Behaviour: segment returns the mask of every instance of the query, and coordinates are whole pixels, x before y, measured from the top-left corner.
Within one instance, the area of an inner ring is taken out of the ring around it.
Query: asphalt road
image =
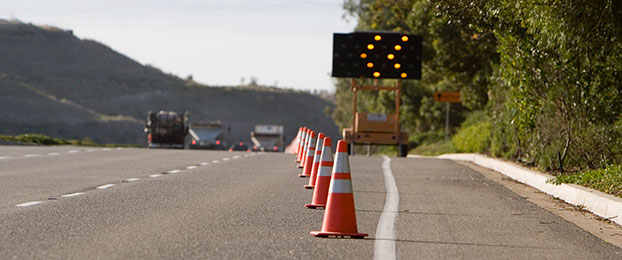
[[[370,259],[374,257],[375,234],[385,203],[385,181],[382,168],[383,157],[354,156],[350,158],[359,231],[369,233],[366,239],[314,238],[308,232],[321,228],[323,210],[306,209],[303,205],[310,202],[312,191],[302,188],[308,180],[297,177],[300,170],[295,167],[292,155],[272,153],[261,154],[241,152],[90,148],[78,147],[36,147],[0,146],[0,259],[336,259]],[[597,238],[573,224],[539,207],[468,167],[449,160],[392,158],[391,167],[400,196],[395,242],[397,257],[403,259],[622,259],[622,250]]]

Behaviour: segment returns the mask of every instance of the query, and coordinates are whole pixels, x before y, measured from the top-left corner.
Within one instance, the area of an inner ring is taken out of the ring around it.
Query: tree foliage
[[[344,5],[347,14],[358,20],[357,30],[386,30],[417,34],[424,36],[423,80],[406,84],[402,102],[404,127],[411,131],[425,131],[436,130],[442,126],[442,106],[431,101],[432,91],[461,91],[463,104],[458,110],[463,116],[471,110],[486,109],[491,122],[489,151],[494,155],[509,157],[536,164],[546,169],[556,168],[559,156],[571,168],[596,168],[622,161],[621,147],[622,83],[622,2],[611,0],[528,0],[522,1],[500,0],[345,0]],[[369,109],[389,108],[391,104],[380,94],[370,94],[365,101]],[[340,92],[338,83],[338,95],[347,95],[347,87]]]

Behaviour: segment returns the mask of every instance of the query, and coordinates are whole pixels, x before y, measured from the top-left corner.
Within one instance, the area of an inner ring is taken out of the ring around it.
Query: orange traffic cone
[[[321,157],[321,153],[323,148],[323,144],[325,135],[324,133],[319,133],[318,135],[317,142],[315,146],[315,151],[313,159],[312,168],[311,168],[309,184],[304,186],[304,188],[308,189],[312,189],[314,187],[315,183],[315,177],[317,173],[318,170]]]
[[[305,155],[307,147],[307,143],[309,138],[309,132],[312,131],[308,128],[305,128],[307,129],[303,132],[303,136],[301,144],[301,151],[298,156],[299,156],[297,162],[299,162],[298,168],[303,168],[304,164]]]
[[[315,131],[311,131],[308,140],[308,146],[306,150],[306,153],[304,161],[303,159],[304,165],[302,174],[297,175],[300,177],[310,177],[310,175],[312,168],[313,160],[315,152],[316,138],[316,133]]]
[[[299,150],[300,144],[301,133],[303,128],[304,127],[299,127],[299,131],[298,131],[296,136],[294,140],[295,140],[295,144],[293,144],[294,148],[293,148],[294,150],[293,151],[294,155],[297,155]]]
[[[369,235],[365,233],[359,233],[357,229],[356,217],[348,156],[347,153],[347,143],[343,140],[339,140],[330,184],[326,207],[323,220],[321,231],[311,231],[310,234],[321,237],[336,236],[348,236],[352,238],[363,238]]]
[[[333,157],[330,137],[324,138],[323,147],[321,154],[321,159],[316,177],[312,201],[310,204],[305,204],[305,207],[311,208],[324,207],[326,206],[327,196],[331,178],[331,174],[333,166]]]

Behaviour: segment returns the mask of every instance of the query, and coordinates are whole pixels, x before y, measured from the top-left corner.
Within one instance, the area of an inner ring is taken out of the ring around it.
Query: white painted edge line
[[[205,166],[211,164],[208,162],[202,162],[198,164],[201,166]]]
[[[160,174],[152,174],[150,175],[149,176],[149,177],[154,178],[160,177],[164,175]]]
[[[195,165],[190,165],[192,166],[187,166],[186,169],[190,170],[191,169],[195,169],[198,167]]]
[[[140,178],[128,178],[130,179],[126,179],[125,181],[130,182],[132,182],[140,180]]]
[[[106,184],[104,185],[102,185],[95,188],[97,189],[106,189],[116,186],[116,184]]]
[[[374,259],[380,260],[389,259],[396,259],[396,236],[395,227],[398,219],[399,201],[399,194],[395,180],[390,167],[391,159],[387,156],[383,156],[384,160],[382,164],[382,168],[385,182],[386,195],[384,208],[379,220],[376,232],[376,238],[374,244]]]
[[[74,193],[62,195],[60,196],[64,198],[79,196],[85,194],[82,192],[76,192],[78,193]]]
[[[15,205],[18,207],[25,207],[37,205],[43,203],[43,201],[30,201],[32,202],[27,202]]]
[[[175,169],[177,170],[173,170],[166,172],[169,174],[173,174],[181,172],[181,170]]]
[[[567,184],[555,185],[545,182],[549,179],[555,178],[554,176],[527,169],[517,164],[500,160],[477,154],[447,154],[438,156],[438,158],[473,162],[478,165],[501,173],[515,180],[533,187],[541,191],[566,202],[573,205],[581,205],[586,209],[599,216],[610,220],[622,225],[622,199],[615,196],[574,184]]]

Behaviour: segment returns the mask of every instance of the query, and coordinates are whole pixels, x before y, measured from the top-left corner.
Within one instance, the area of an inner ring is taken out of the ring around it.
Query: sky
[[[342,0],[0,0],[0,19],[17,19],[23,22],[41,25],[50,25],[70,30],[79,38],[96,40],[141,63],[150,65],[183,78],[192,75],[195,81],[212,86],[233,86],[249,82],[251,77],[256,78],[259,84],[298,89],[335,91],[330,74],[332,63],[332,33],[337,32],[351,32],[356,25],[355,21],[343,19]]]

